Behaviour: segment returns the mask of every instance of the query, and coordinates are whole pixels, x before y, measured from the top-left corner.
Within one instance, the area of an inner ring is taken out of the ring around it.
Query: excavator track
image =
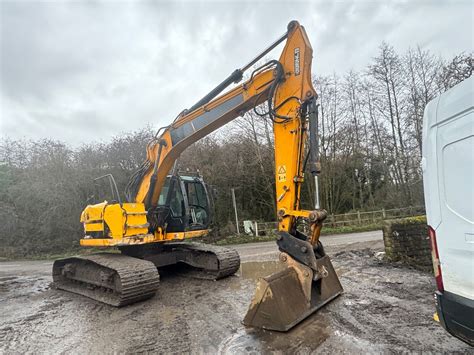
[[[218,280],[234,274],[240,267],[240,257],[237,251],[233,249],[200,243],[183,243],[177,248],[182,248],[191,253],[200,253],[202,258],[205,254],[211,258],[215,258],[217,263],[217,269],[213,270],[213,269],[200,268],[197,265],[197,269],[190,270],[188,274],[193,277],[205,279],[209,279]]]
[[[194,242],[169,242],[165,243],[157,243],[130,247],[120,248],[121,252],[126,255],[150,261],[154,263],[156,267],[159,267],[183,263],[193,267],[185,274],[196,278],[217,280],[234,274],[240,268],[240,257],[236,250],[229,248]]]
[[[53,283],[56,288],[82,295],[113,306],[120,307],[153,297],[156,292],[159,282],[159,275],[156,266],[151,262],[119,254],[105,253],[93,254],[95,255],[68,258],[56,260],[53,265]]]

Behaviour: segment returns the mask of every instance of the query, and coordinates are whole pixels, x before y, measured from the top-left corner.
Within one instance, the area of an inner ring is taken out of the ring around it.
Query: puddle
[[[245,351],[249,352],[253,351],[257,353],[260,349],[260,346],[258,346],[258,341],[255,340],[251,334],[248,334],[244,329],[240,329],[234,334],[223,340],[219,345],[216,353],[221,355],[228,354],[233,354]]]
[[[237,330],[234,334],[225,339],[219,344],[217,353],[219,354],[266,353],[278,352],[289,353],[310,353],[316,349],[330,337],[334,333],[331,329],[330,323],[326,316],[322,315],[315,315],[307,319],[287,332],[277,332],[261,330],[249,328]]]
[[[240,268],[237,274],[244,279],[249,279],[256,280],[259,278],[270,275],[272,273],[280,271],[284,269],[284,264],[279,261],[266,261],[262,262],[250,262],[242,263]]]

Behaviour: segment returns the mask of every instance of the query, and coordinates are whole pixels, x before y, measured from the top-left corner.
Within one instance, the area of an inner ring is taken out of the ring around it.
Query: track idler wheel
[[[280,253],[280,259],[287,267],[283,270],[258,280],[256,292],[243,322],[246,326],[279,331],[287,331],[340,294],[343,290],[332,264],[328,256],[323,256],[315,260],[311,268],[297,261],[285,253]]]

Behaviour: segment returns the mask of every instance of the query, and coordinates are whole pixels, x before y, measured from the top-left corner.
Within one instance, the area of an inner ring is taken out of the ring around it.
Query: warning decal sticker
[[[277,176],[278,182],[286,182],[286,166],[284,165],[279,165],[277,171]]]

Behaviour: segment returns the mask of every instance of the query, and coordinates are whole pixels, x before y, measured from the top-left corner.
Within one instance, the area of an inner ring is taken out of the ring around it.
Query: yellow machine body
[[[85,237],[81,239],[80,244],[83,246],[96,247],[119,246],[160,242],[167,241],[175,241],[204,236],[210,231],[208,230],[163,233],[162,229],[158,229],[152,234],[148,232],[149,224],[147,220],[147,214],[143,203],[126,203],[120,204],[116,203],[110,204],[106,201],[105,202],[93,205],[88,205],[81,214],[81,223],[83,223]],[[93,236],[100,232],[101,237]]]

